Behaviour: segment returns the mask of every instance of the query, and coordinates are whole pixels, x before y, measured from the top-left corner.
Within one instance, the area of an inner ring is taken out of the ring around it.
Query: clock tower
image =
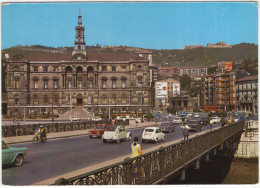
[[[78,25],[75,27],[76,33],[74,49],[72,53],[72,55],[79,54],[77,53],[84,54],[86,57],[86,51],[84,35],[84,31],[85,27],[83,26],[82,25],[82,17],[80,13],[79,12],[78,19]]]

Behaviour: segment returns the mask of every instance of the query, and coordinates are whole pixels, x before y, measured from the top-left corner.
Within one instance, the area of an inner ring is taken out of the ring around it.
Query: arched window
[[[117,88],[116,85],[117,78],[115,77],[113,77],[111,78],[112,82],[112,88],[115,89]]]
[[[102,85],[103,90],[104,89],[107,88],[107,82],[106,84],[107,78],[106,77],[102,77],[101,79]]]
[[[34,95],[33,98],[33,104],[37,104],[35,105],[39,104],[39,99],[38,95]]]
[[[112,103],[115,104],[116,104],[116,94],[113,94],[112,97]]]
[[[121,86],[124,90],[126,87],[126,80],[128,80],[124,77],[121,78],[122,84]]]
[[[93,98],[90,94],[88,97],[88,104],[93,104]]]

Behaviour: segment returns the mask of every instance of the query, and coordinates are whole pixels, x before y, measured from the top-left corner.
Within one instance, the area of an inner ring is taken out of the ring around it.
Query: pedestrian
[[[132,150],[131,158],[132,158],[142,155],[141,145],[139,144],[138,143],[138,137],[134,137],[134,141],[131,145],[131,152]]]
[[[186,140],[188,140],[189,133],[188,128],[188,127],[185,122],[183,129],[183,132],[184,140],[188,139]]]
[[[115,120],[113,118],[111,121],[111,125],[114,125],[115,124]]]

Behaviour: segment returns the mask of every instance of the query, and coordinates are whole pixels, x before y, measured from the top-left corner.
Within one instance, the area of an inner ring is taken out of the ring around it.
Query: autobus
[[[204,111],[207,112],[222,112],[222,110],[221,106],[204,106]]]

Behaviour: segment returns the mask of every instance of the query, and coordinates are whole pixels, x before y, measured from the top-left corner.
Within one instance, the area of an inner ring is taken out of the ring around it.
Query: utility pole
[[[72,123],[72,100],[71,91],[70,94],[70,120]]]

